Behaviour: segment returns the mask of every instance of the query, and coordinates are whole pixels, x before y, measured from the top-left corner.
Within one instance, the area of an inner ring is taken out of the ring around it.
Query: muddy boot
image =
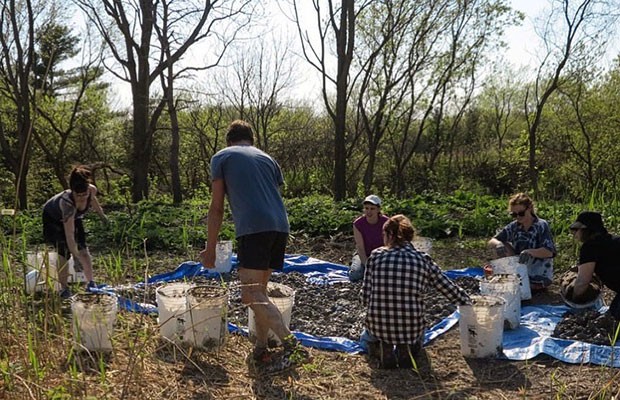
[[[393,369],[398,367],[397,362],[396,356],[394,352],[394,346],[391,344],[383,342],[379,342],[380,352],[380,368],[389,369]]]
[[[368,348],[368,356],[370,360],[374,360],[380,362],[381,354],[380,344],[379,340],[374,342],[368,342],[367,346]]]
[[[421,349],[421,345],[418,343],[412,345],[406,344],[398,344],[395,348],[395,352],[399,368],[413,368],[415,365],[415,358],[419,353]]]
[[[413,359],[413,355],[408,344],[397,344],[395,351],[399,368],[412,368],[414,364]]]

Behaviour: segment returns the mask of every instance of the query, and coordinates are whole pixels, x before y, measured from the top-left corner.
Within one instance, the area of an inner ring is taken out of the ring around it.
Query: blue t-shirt
[[[231,209],[237,237],[257,233],[270,231],[288,233],[289,229],[288,217],[278,188],[284,183],[282,173],[278,164],[273,158],[258,148],[248,145],[233,145],[225,148],[215,154],[211,161],[211,175],[213,180],[224,179],[226,193]]]

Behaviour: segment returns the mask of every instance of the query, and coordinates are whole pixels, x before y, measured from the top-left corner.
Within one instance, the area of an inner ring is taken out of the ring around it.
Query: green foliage
[[[330,197],[322,195],[312,195],[304,197],[285,200],[286,205],[289,216],[289,221],[292,231],[297,232],[302,232],[312,236],[328,236],[338,232],[352,232],[352,223],[355,217],[360,214],[359,207],[352,209],[351,205],[345,202],[341,203],[334,203]]]
[[[451,197],[434,192],[427,192],[406,200],[393,200],[393,204],[389,207],[385,207],[387,214],[397,214],[401,213],[409,217],[420,235],[436,238],[443,238],[451,236],[491,236],[503,223],[502,215],[505,214],[506,200],[484,195],[479,195],[472,192],[456,191]]]
[[[175,206],[169,203],[143,201],[126,209],[107,213],[110,221],[109,225],[104,225],[96,215],[91,214],[87,217],[85,225],[90,234],[88,241],[97,247],[107,247],[111,245],[117,248],[126,247],[132,249],[139,249],[145,246],[147,250],[152,249],[168,250],[175,252],[186,252],[190,247],[199,248],[203,246],[206,239],[206,206],[202,204],[196,204],[190,208],[185,205]],[[225,220],[221,235],[222,239],[230,239],[234,237],[232,225],[232,221]]]
[[[206,220],[209,200],[204,196],[185,201],[181,206],[176,206],[167,201],[143,201],[135,205],[122,207],[117,204],[113,209],[103,206],[110,221],[108,225],[104,224],[95,213],[88,213],[85,218],[85,226],[88,233],[88,242],[91,247],[98,249],[162,250],[184,255],[203,246],[206,239]],[[395,199],[383,195],[383,211],[388,215],[403,214],[410,218],[420,235],[437,239],[449,237],[491,237],[499,229],[512,220],[507,211],[507,197],[498,198],[466,191],[456,191],[451,195],[445,195],[434,192],[425,192],[407,199]],[[303,233],[312,236],[328,237],[340,232],[352,234],[352,221],[362,213],[361,198],[351,199],[336,203],[329,196],[321,195],[285,199],[291,230],[295,234]],[[620,203],[617,199],[593,194],[587,204],[540,200],[536,205],[538,215],[549,222],[554,236],[564,249],[570,249],[565,258],[575,259],[577,248],[567,228],[580,211],[587,209],[602,211],[609,232],[620,233]],[[23,248],[42,243],[42,231],[40,209],[16,213],[14,217],[6,216],[0,217],[0,227],[4,235],[11,236],[14,230]],[[221,239],[234,239],[234,225],[227,209],[220,235]],[[116,264],[111,258],[109,264]]]

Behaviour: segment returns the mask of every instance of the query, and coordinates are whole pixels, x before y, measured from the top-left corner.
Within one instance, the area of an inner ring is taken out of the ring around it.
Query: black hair
[[[78,166],[74,167],[70,174],[69,183],[70,188],[73,192],[78,193],[82,193],[88,190],[89,185],[91,182],[91,172],[89,168],[83,165]]]

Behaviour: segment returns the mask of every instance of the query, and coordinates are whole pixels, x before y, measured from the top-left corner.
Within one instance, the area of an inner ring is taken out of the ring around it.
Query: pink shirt
[[[377,224],[370,224],[367,220],[365,216],[361,216],[354,221],[353,224],[361,234],[363,238],[366,256],[370,255],[371,251],[384,245],[383,241],[382,230],[383,226],[388,219],[388,217],[384,215],[379,215]]]

